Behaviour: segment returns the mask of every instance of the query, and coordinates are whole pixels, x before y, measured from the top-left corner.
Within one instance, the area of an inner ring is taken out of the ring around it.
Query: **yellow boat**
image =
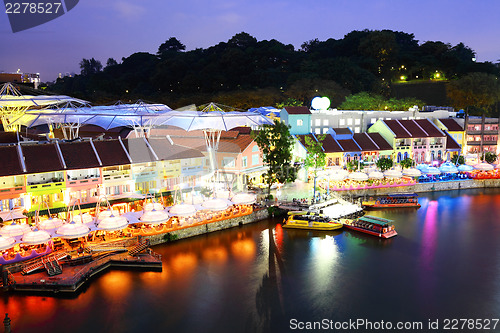
[[[333,222],[326,216],[312,212],[303,211],[301,212],[288,212],[288,218],[283,226],[285,228],[303,229],[312,230],[319,230],[328,231],[342,228],[342,223]]]

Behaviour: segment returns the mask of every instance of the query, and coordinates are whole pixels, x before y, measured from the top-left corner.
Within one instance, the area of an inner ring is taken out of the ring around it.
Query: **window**
[[[355,133],[360,133],[360,127],[355,127],[354,130]]]
[[[302,119],[298,119],[297,122],[297,126],[303,126],[303,120]]]
[[[348,118],[347,121],[347,125],[352,125],[353,123],[352,118]]]
[[[361,123],[360,119],[358,117],[356,120],[355,118],[354,124],[356,125],[360,125]]]
[[[329,124],[329,123],[328,119],[324,119],[323,122],[323,126],[328,126]]]
[[[234,168],[235,166],[235,159],[230,157],[227,157],[223,159],[222,163],[223,167],[227,167]]]
[[[339,126],[345,126],[345,119],[339,119]]]
[[[378,120],[375,118],[371,118],[371,121],[370,121],[372,124],[376,122]]]
[[[252,152],[258,152],[259,150],[259,149],[258,145],[256,145],[252,148]]]
[[[316,128],[315,130],[315,134],[321,134],[321,128]]]
[[[315,119],[315,124],[316,126],[320,126],[321,124],[321,119]]]
[[[255,165],[259,164],[259,155],[257,154],[253,154],[252,157],[252,165]]]
[[[247,156],[244,156],[242,159],[242,167],[245,167],[243,168],[247,167],[247,160],[248,160]]]

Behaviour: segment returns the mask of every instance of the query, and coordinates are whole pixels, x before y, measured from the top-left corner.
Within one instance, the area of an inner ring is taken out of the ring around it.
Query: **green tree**
[[[277,183],[284,183],[296,180],[296,170],[291,164],[293,156],[292,152],[294,141],[289,131],[290,126],[283,123],[274,119],[274,125],[262,125],[259,130],[251,132],[252,137],[255,141],[263,154],[263,162],[268,168],[265,177],[265,181],[268,185],[268,194],[269,196],[272,184]]]
[[[305,144],[307,152],[307,156],[305,160],[305,166],[308,168],[312,168],[314,177],[314,188],[313,201],[316,197],[316,179],[318,170],[322,169],[326,164],[326,155],[322,147],[322,143],[326,137],[326,135],[317,135],[316,137],[317,141],[309,136],[305,136]]]
[[[465,164],[465,161],[464,156],[460,155],[455,155],[451,158],[451,162],[456,165],[458,164],[460,165]]]
[[[288,98],[282,102],[276,103],[276,107],[277,109],[281,109],[287,106],[303,106],[303,102],[295,99],[293,98]]]
[[[454,107],[459,108],[468,109],[470,107],[477,107],[482,109],[486,114],[491,115],[491,111],[493,106],[500,101],[500,84],[497,76],[485,73],[470,73],[459,79],[452,81],[447,85],[446,90],[448,98],[452,101]]]
[[[383,172],[389,169],[393,166],[393,162],[392,159],[383,157],[381,159],[380,157],[376,163],[377,167]]]
[[[169,39],[160,45],[158,49],[157,54],[159,57],[163,58],[169,55],[172,55],[185,50],[186,46],[180,42],[177,38],[173,37],[170,37]]]
[[[497,159],[497,154],[489,152],[485,152],[482,157],[485,162],[490,163],[490,164],[495,162]]]
[[[80,63],[81,75],[85,76],[95,74],[101,71],[102,70],[102,66],[101,62],[93,58],[89,59],[84,58]]]
[[[410,158],[406,158],[402,160],[401,160],[400,164],[402,168],[411,168],[413,165],[413,160]]]

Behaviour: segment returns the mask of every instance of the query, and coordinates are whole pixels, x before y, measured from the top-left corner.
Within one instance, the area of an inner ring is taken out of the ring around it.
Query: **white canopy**
[[[494,169],[494,168],[491,164],[485,163],[483,163],[485,162],[474,165],[474,169],[484,171],[489,171]]]
[[[153,224],[166,223],[170,218],[169,214],[163,210],[158,211],[154,209],[150,211],[145,211],[139,219],[140,221],[144,223]]]
[[[55,218],[50,217],[50,218],[38,222],[38,228],[44,230],[48,230],[55,229],[63,225],[64,223],[63,219]]]
[[[458,172],[458,168],[452,163],[450,162],[446,162],[442,164],[439,169],[442,173],[456,173]]]
[[[150,211],[154,209],[157,210],[162,210],[165,208],[159,203],[153,202],[155,203],[146,203],[144,206],[144,211]]]
[[[463,164],[459,166],[458,167],[458,171],[463,172],[468,172],[473,170],[474,169],[473,166],[464,164]]]
[[[21,219],[28,218],[20,212],[13,210],[9,210],[11,211],[0,211],[0,218],[4,221],[14,220],[19,219]]]
[[[421,176],[422,172],[418,169],[414,168],[407,168],[409,169],[404,169],[402,172],[403,175],[411,177],[417,177]]]
[[[5,250],[10,248],[14,246],[16,241],[15,240],[13,237],[8,237],[1,235],[0,236],[0,250]]]
[[[392,169],[388,170],[387,169],[384,173],[384,176],[388,178],[401,178],[402,176],[402,172],[398,170]]]
[[[368,174],[368,178],[373,179],[380,179],[384,178],[384,174],[382,172],[378,171],[373,171]]]
[[[217,211],[224,210],[228,208],[230,203],[226,200],[222,199],[211,199],[204,201],[201,205],[202,208],[205,209]]]
[[[51,236],[47,231],[35,229],[35,230],[29,232],[25,234],[22,238],[22,242],[26,244],[33,245],[42,244],[48,242],[51,238]]]
[[[425,170],[421,171],[424,173],[430,175],[437,175],[441,174],[441,172],[438,168],[430,166],[431,167],[429,167]]]
[[[74,221],[78,223],[82,223],[85,224],[89,223],[93,221],[93,217],[88,213],[85,213],[81,215],[79,214],[75,214],[72,219]]]
[[[55,235],[57,237],[70,239],[68,238],[76,238],[83,237],[89,234],[90,232],[90,228],[84,224],[80,222],[71,221],[70,223],[67,223],[63,225],[57,229]]]
[[[368,175],[366,173],[360,172],[351,172],[348,177],[353,180],[360,181],[364,181],[368,180]]]
[[[102,230],[109,231],[111,231],[120,230],[124,228],[128,225],[128,221],[125,217],[116,215],[116,216],[112,214],[108,217],[106,217],[100,221],[97,227]]]
[[[248,205],[252,204],[256,202],[256,195],[251,193],[237,193],[239,194],[235,194],[231,199],[232,202],[237,205]]]
[[[8,237],[11,237],[20,236],[31,231],[31,228],[26,224],[18,224],[14,222],[15,223],[9,224],[11,225],[6,225],[0,229],[0,235]]]
[[[195,206],[190,204],[185,204],[181,203],[183,204],[177,204],[171,207],[169,211],[169,212],[171,216],[185,216],[194,215],[197,211]]]

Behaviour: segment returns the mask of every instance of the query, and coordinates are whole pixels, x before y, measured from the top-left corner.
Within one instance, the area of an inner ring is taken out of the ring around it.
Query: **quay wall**
[[[467,189],[500,187],[500,179],[484,179],[482,180],[470,179],[466,180],[449,181],[426,183],[417,183],[413,185],[405,186],[384,188],[364,189],[344,191],[342,192],[346,193],[366,196],[364,195],[372,196],[383,195],[396,192],[401,193],[410,193],[429,192],[451,190]]]
[[[150,245],[156,245],[168,242],[174,240],[178,240],[222,230],[245,224],[251,223],[265,219],[269,217],[267,209],[262,209],[258,210],[254,210],[251,214],[205,224],[196,226],[189,227],[171,232],[158,234],[150,236],[146,236],[143,238],[149,238],[150,242]]]

